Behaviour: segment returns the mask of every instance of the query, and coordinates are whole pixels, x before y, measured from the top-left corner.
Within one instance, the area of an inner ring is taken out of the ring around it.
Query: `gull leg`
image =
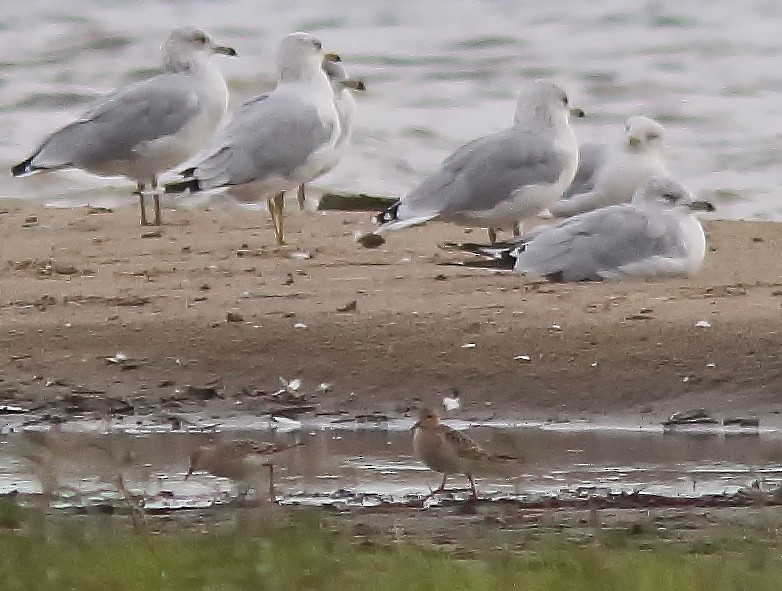
[[[275,213],[275,230],[277,245],[281,246],[285,244],[284,237],[284,192],[280,192],[272,197],[273,206]]]
[[[162,222],[161,220],[160,199],[160,194],[158,188],[157,179],[153,178],[152,182],[151,187],[153,191],[153,197],[154,219],[153,225],[160,226]]]
[[[305,194],[305,185],[303,184],[298,187],[297,194],[299,209],[301,211],[305,210],[306,195]]]
[[[495,229],[490,227],[489,229],[488,227],[488,232],[489,240],[490,244],[495,244],[497,240],[497,236],[496,231]]]
[[[145,226],[149,225],[146,216],[145,204],[144,197],[145,185],[142,183],[137,183],[137,194],[139,198],[140,214],[141,225]]]

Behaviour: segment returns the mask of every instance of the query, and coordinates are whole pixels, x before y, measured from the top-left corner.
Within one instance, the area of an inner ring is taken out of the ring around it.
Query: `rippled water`
[[[100,422],[79,421],[66,423],[61,433],[49,433],[48,445],[41,445],[41,432],[48,432],[48,426],[21,428],[21,417],[5,419],[5,435],[0,435],[0,496],[15,491],[24,494],[39,494],[47,477],[57,484],[56,507],[80,506],[117,501],[116,474],[122,471],[130,491],[143,498],[148,509],[203,507],[235,500],[238,490],[236,483],[200,472],[185,481],[189,453],[198,446],[219,439],[243,437],[289,445],[295,442],[302,444],[275,457],[277,498],[283,503],[365,505],[404,503],[421,498],[439,483],[439,476],[412,457],[410,420],[376,423],[342,422],[322,419],[273,425],[265,418],[241,416],[221,423],[220,433],[208,419],[194,418],[186,430],[177,432],[152,417],[132,418],[114,424],[110,433],[99,433],[106,425]],[[739,432],[721,429],[698,433],[663,433],[659,426],[597,426],[587,423],[515,425],[496,423],[474,424],[451,422],[490,449],[510,451],[524,458],[517,468],[502,475],[477,474],[478,489],[484,498],[507,498],[529,503],[556,496],[560,500],[631,493],[681,499],[709,495],[731,495],[758,482],[761,489],[769,491],[782,487],[782,430],[776,428]],[[266,496],[266,470],[260,467],[251,483],[262,497]],[[465,478],[456,474],[449,481],[459,499],[467,497]]]
[[[26,157],[45,133],[68,121],[99,94],[147,74],[159,64],[159,46],[171,28],[187,23],[201,26],[239,50],[241,58],[220,60],[233,92],[233,105],[273,83],[272,55],[278,39],[294,29],[318,33],[328,49],[341,53],[352,74],[365,78],[370,91],[359,97],[359,116],[353,144],[341,166],[319,182],[325,187],[388,194],[403,194],[462,142],[509,124],[519,83],[529,77],[555,77],[590,115],[575,125],[581,139],[615,139],[626,116],[640,113],[655,117],[666,125],[671,170],[695,190],[721,196],[721,216],[782,219],[782,204],[777,197],[782,121],[779,96],[782,85],[778,56],[782,47],[782,6],[773,0],[712,0],[662,0],[628,3],[621,0],[570,1],[422,0],[389,3],[381,0],[220,1],[180,0],[139,2],[112,0],[6,2],[0,15],[0,130],[0,165],[6,167]],[[16,181],[0,174],[0,195],[50,200],[59,197],[95,202],[110,193],[106,186],[125,187],[123,181],[104,181],[76,173],[62,173],[43,178]]]

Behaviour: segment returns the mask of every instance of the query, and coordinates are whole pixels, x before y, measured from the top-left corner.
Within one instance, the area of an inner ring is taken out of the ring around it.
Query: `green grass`
[[[759,544],[743,544],[733,549],[724,547],[704,553],[671,549],[661,544],[650,551],[638,547],[594,545],[584,546],[560,542],[520,554],[485,550],[469,560],[402,542],[378,546],[365,546],[349,536],[322,530],[315,522],[257,532],[245,527],[242,532],[216,534],[176,533],[153,535],[112,534],[33,537],[19,531],[0,531],[0,588],[4,591],[98,591],[158,591],[307,590],[441,590],[620,591],[761,591],[781,588],[782,562],[778,553]]]

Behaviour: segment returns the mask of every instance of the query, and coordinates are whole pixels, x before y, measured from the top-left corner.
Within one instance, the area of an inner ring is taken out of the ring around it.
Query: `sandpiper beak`
[[[585,117],[585,112],[582,108],[578,107],[574,107],[570,109],[570,116],[578,118],[582,118]]]
[[[421,427],[421,422],[419,421],[417,421],[411,426],[410,431],[415,431],[416,429]]]
[[[698,211],[712,212],[716,210],[716,209],[712,203],[707,201],[701,200],[696,200],[689,203],[688,206],[691,210]]]
[[[344,80],[343,85],[347,88],[359,91],[365,91],[366,87],[364,82],[360,80],[349,79],[345,81]]]
[[[234,48],[225,46],[213,46],[213,53],[220,54],[230,56],[237,56],[238,54]]]

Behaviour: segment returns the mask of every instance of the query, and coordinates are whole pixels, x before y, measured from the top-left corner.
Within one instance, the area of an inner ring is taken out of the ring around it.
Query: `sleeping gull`
[[[235,56],[235,49],[215,44],[203,31],[183,27],[172,32],[164,48],[164,73],[122,88],[98,100],[79,119],[50,135],[30,158],[12,168],[12,175],[17,176],[43,171],[77,168],[102,176],[124,176],[137,183],[142,226],[148,225],[144,200],[146,187],[154,191],[154,225],[160,225],[161,221],[157,176],[190,158],[211,139],[227,110],[228,90],[223,77],[207,58],[214,53]]]
[[[343,66],[339,63],[340,59],[336,54],[327,54],[323,64],[323,68],[331,84],[334,95],[336,107],[342,129],[341,134],[335,146],[329,162],[326,163],[320,177],[333,169],[341,160],[351,139],[355,117],[355,102],[351,90],[363,91],[367,89],[362,81],[350,78],[347,74]],[[304,210],[306,197],[304,183],[299,188],[297,194],[299,209]]]
[[[490,240],[496,240],[495,228],[513,227],[522,218],[537,214],[557,200],[572,181],[577,167],[578,149],[576,138],[569,124],[570,109],[567,94],[556,84],[545,80],[526,84],[518,97],[513,125],[508,129],[487,135],[466,144],[445,160],[439,170],[427,178],[404,198],[378,216],[379,227],[375,234],[422,224],[434,219],[466,225],[480,225],[489,228]]]
[[[695,200],[685,187],[668,177],[653,177],[638,189],[630,203],[610,206],[576,215],[554,226],[540,227],[519,239],[490,247],[465,244],[458,248],[494,257],[494,261],[482,266],[512,268],[517,272],[532,278],[543,278],[560,282],[670,276],[691,276],[699,270],[705,257],[706,241],[702,226],[692,213],[699,210],[714,211],[711,203]]]
[[[166,184],[166,192],[173,193],[228,189],[229,195],[241,201],[252,203],[266,197],[274,225],[277,245],[284,244],[283,219],[283,202],[284,192],[298,187],[318,176],[329,161],[341,134],[341,127],[330,83],[322,68],[324,56],[321,41],[307,33],[299,32],[288,35],[280,44],[277,55],[278,84],[270,94],[256,97],[238,109],[225,129],[221,131],[194,166],[182,171],[183,180]]]
[[[625,127],[625,135],[620,146],[608,146],[596,144],[587,144],[581,147],[579,165],[574,181],[560,200],[553,204],[550,211],[553,216],[566,217],[602,207],[630,202],[637,188],[654,176],[663,176],[667,174],[664,166],[663,157],[664,146],[662,125],[646,117],[637,116],[627,119]]]

